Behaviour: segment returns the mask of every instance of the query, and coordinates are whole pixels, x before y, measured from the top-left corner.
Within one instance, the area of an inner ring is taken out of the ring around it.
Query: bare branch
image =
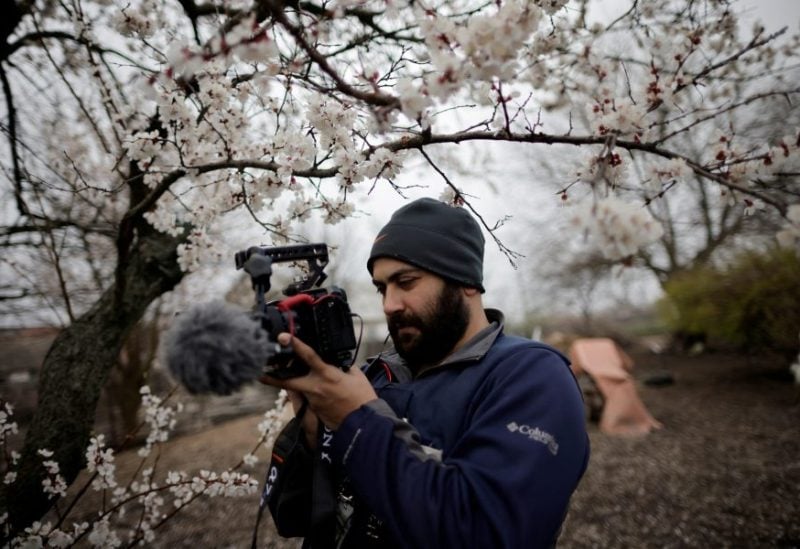
[[[366,92],[347,83],[329,63],[326,57],[308,43],[301,29],[291,23],[283,10],[281,5],[273,0],[264,0],[265,5],[269,6],[273,18],[291,34],[301,48],[318,67],[331,78],[340,92],[371,105],[383,107],[399,107],[399,98],[378,91]]]
[[[418,150],[428,163],[443,179],[448,186],[455,192],[457,201],[462,203],[477,217],[481,224],[488,232],[500,250],[507,258],[513,267],[517,268],[517,260],[523,256],[519,253],[509,248],[499,239],[495,233],[496,229],[503,223],[500,222],[491,228],[485,220],[466,198],[461,191],[437,165],[424,150],[421,145]]]
[[[693,76],[690,82],[679,85],[675,88],[675,94],[691,85],[696,85],[704,78],[713,72],[735,61],[751,51],[765,45],[787,32],[788,26],[782,29],[761,39],[754,37],[750,42],[737,52],[713,64],[708,66]]]
[[[111,148],[107,142],[105,137],[91,114],[82,97],[77,92],[62,69],[60,64],[55,60],[46,44],[42,40],[41,44],[44,52],[47,57],[65,85],[75,100],[79,108],[93,129],[101,144],[106,153],[111,153]],[[38,29],[38,23],[34,23],[36,24]]]
[[[8,45],[4,59],[8,59],[17,51],[25,47],[32,45],[40,46],[47,40],[71,41],[85,46],[95,52],[101,54],[111,54],[120,58],[131,65],[141,70],[152,73],[158,72],[142,65],[136,60],[121,51],[111,48],[101,47],[92,41],[84,37],[79,37],[63,31],[58,31],[40,30],[40,31],[29,33],[22,36],[12,43]]]
[[[770,91],[756,94],[745,98],[738,102],[729,105],[723,108],[713,110],[708,114],[695,120],[689,124],[671,132],[654,142],[656,144],[661,144],[680,134],[687,132],[696,126],[708,121],[717,119],[722,114],[733,111],[740,108],[751,104],[757,101],[778,96],[786,97],[791,105],[790,95],[800,94],[800,87],[792,89]],[[666,125],[676,120],[676,119],[665,121],[662,125]],[[682,118],[696,113],[697,111],[680,116]]]
[[[22,186],[23,176],[20,164],[20,159],[17,147],[18,142],[17,133],[16,111],[11,88],[4,66],[0,62],[0,80],[2,84],[8,115],[8,124],[9,142],[13,168],[13,176],[14,194],[18,211],[23,215],[27,215],[29,210],[24,200]]]

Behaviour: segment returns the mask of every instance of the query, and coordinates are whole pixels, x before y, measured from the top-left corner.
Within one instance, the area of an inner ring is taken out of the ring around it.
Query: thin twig
[[[495,230],[499,227],[501,223],[496,224],[494,227],[490,227],[485,220],[464,196],[464,195],[450,179],[426,153],[423,147],[419,147],[419,151],[429,164],[444,180],[447,185],[456,193],[456,197],[477,217],[481,224],[488,232],[502,253],[505,255],[512,267],[517,268],[517,260],[523,257],[523,255],[507,247],[495,234]]]

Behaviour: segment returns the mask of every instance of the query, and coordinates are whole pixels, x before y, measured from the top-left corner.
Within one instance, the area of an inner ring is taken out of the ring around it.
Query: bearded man
[[[304,547],[524,548],[554,546],[571,497],[588,464],[589,446],[580,391],[564,356],[544,344],[504,333],[502,312],[482,306],[484,241],[479,224],[466,210],[423,197],[398,209],[375,239],[367,266],[381,299],[393,345],[361,368],[344,371],[323,362],[311,348],[288,334],[279,335],[279,343],[292,346],[297,357],[311,367],[308,375],[288,380],[266,379],[267,383],[290,390],[299,409],[307,410],[302,422],[305,433],[281,460],[281,482],[270,488],[270,508],[281,535],[305,537]]]

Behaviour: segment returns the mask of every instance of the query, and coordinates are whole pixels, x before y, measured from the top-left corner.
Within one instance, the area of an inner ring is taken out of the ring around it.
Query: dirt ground
[[[592,456],[588,471],[573,498],[559,548],[608,547],[652,548],[689,547],[800,547],[800,386],[792,384],[785,365],[765,360],[758,363],[736,355],[706,354],[696,357],[634,354],[639,393],[652,415],[664,424],[664,429],[641,438],[609,437],[590,425]],[[157,547],[249,547],[256,518],[257,496],[243,499],[207,499],[190,506],[159,529]],[[245,417],[172,442],[160,459],[159,469],[220,470],[238,461],[251,447],[259,417]],[[259,531],[259,548],[297,547],[297,542],[276,537],[267,512]],[[670,373],[675,383],[657,387],[642,383],[655,374]],[[262,461],[251,470],[261,480],[267,456],[261,453]],[[120,467],[128,461],[120,455]]]

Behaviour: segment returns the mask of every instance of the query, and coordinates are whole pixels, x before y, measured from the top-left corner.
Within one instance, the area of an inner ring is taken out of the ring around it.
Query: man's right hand
[[[312,450],[316,448],[317,440],[317,436],[319,425],[319,418],[310,409],[306,408],[306,411],[302,420],[302,426],[305,433],[306,442],[308,446]],[[304,397],[301,393],[291,390],[287,390],[288,397],[292,406],[295,416],[303,405]]]
[[[310,368],[307,375],[285,379],[270,378],[269,376],[261,376],[260,381],[276,387],[301,393],[309,402],[309,407],[327,427],[335,431],[348,415],[365,404],[378,398],[374,389],[360,368],[351,368],[346,372],[327,363],[310,347],[299,339],[285,332],[278,335],[277,341],[285,347],[291,344],[297,359],[302,361]]]

